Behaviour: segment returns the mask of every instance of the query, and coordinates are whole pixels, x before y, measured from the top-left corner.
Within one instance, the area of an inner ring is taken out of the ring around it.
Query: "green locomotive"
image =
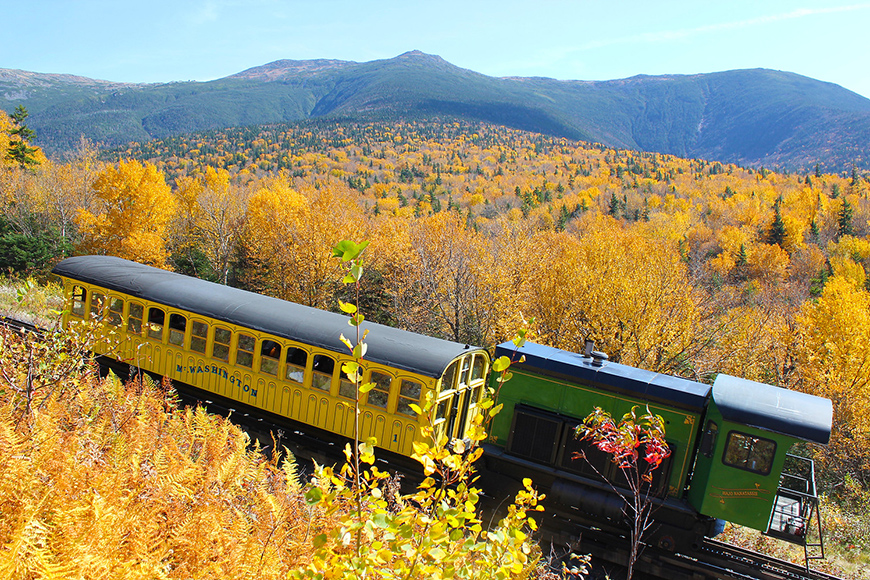
[[[501,387],[498,400],[505,406],[492,425],[490,442],[486,444],[486,482],[505,493],[526,476],[547,492],[552,519],[619,531],[623,517],[622,501],[604,479],[619,485],[620,472],[605,453],[584,445],[574,437],[575,429],[596,405],[618,418],[635,406],[645,407],[664,418],[671,455],[658,469],[652,484],[658,507],[647,540],[665,549],[685,551],[705,536],[716,536],[725,520],[757,529],[782,539],[807,546],[807,532],[819,523],[812,461],[788,453],[796,443],[828,443],[832,424],[832,405],[829,400],[720,373],[712,386],[607,361],[606,356],[588,347],[584,355],[526,342],[519,350],[511,342],[496,346],[495,357],[507,356],[516,361],[511,368],[513,378]],[[582,449],[589,461],[575,459]],[[557,529],[570,531],[571,525],[555,525]]]

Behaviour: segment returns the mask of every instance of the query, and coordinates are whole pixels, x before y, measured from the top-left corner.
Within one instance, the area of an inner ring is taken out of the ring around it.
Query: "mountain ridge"
[[[20,103],[31,111],[30,124],[38,133],[37,143],[52,153],[73,148],[83,136],[111,147],[178,134],[229,127],[293,122],[318,117],[398,119],[409,118],[461,118],[617,147],[757,166],[803,169],[817,164],[835,171],[853,166],[870,168],[870,100],[842,87],[793,73],[760,68],[693,74],[642,75],[605,81],[562,80],[543,77],[493,77],[451,64],[439,56],[411,50],[394,58],[362,62],[331,59],[278,60],[211,81],[152,84],[116,83],[82,77],[0,69],[0,108],[10,111]]]

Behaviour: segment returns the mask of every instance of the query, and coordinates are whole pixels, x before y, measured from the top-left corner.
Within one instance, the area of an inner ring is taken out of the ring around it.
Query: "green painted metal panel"
[[[693,458],[693,452],[700,422],[700,413],[671,408],[659,404],[655,404],[621,393],[608,392],[599,387],[570,381],[566,379],[545,376],[519,368],[513,368],[513,379],[503,385],[498,395],[498,402],[505,406],[494,420],[490,432],[490,441],[505,448],[509,437],[515,405],[522,404],[552,412],[581,421],[597,406],[609,412],[618,420],[634,406],[639,406],[642,414],[648,405],[651,412],[662,416],[666,422],[666,437],[673,450],[671,473],[668,482],[669,495],[681,497]]]

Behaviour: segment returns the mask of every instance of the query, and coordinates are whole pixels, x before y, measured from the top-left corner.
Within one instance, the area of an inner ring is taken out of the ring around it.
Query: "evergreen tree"
[[[838,227],[837,236],[838,238],[846,235],[852,235],[853,231],[852,223],[853,209],[851,205],[845,197],[843,197],[843,204],[838,214]]]
[[[767,238],[770,244],[775,244],[782,247],[787,233],[781,214],[781,206],[782,198],[780,195],[777,199],[774,205],[774,219],[769,229]]]
[[[38,148],[29,146],[29,142],[35,137],[35,132],[28,127],[24,122],[29,114],[24,106],[19,105],[12,114],[11,117],[16,126],[9,131],[10,136],[16,138],[10,140],[6,154],[6,159],[18,164],[22,168],[31,168],[41,162],[34,155],[38,150]]]
[[[621,204],[615,193],[613,193],[611,199],[609,207],[609,214],[615,218],[619,216]]]

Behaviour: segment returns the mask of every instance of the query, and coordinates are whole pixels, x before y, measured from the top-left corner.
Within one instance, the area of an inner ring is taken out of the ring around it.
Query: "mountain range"
[[[28,125],[38,132],[36,143],[52,154],[74,148],[83,136],[105,147],[119,147],[131,142],[228,127],[284,123],[324,117],[359,120],[440,119],[462,118],[621,148],[796,171],[817,166],[834,172],[853,167],[870,168],[870,100],[842,87],[789,72],[757,69],[688,75],[639,76],[611,81],[560,80],[535,77],[491,77],[455,66],[437,56],[412,51],[393,58],[362,63],[336,60],[280,60],[213,81],[157,84],[118,83],[67,75],[0,69],[0,108],[9,112],[22,103],[29,111]]]

